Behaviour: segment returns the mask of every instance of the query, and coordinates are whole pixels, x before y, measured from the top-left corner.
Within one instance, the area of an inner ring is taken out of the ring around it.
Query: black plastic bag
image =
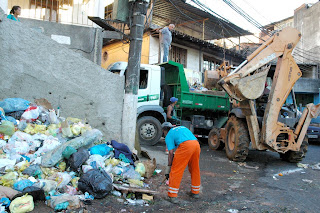
[[[80,148],[76,153],[72,154],[68,161],[70,168],[77,171],[81,166],[84,163],[88,160],[90,155],[88,150],[83,148]]]
[[[20,197],[28,193],[29,196],[30,194],[33,198],[33,201],[44,201],[46,200],[44,190],[40,188],[34,186],[31,186],[27,187],[20,193],[14,196],[11,200],[13,200],[18,197]]]
[[[82,191],[83,193],[87,192],[92,195],[95,197],[93,198],[101,199],[105,197],[112,189],[112,180],[110,176],[103,170],[95,169],[91,169],[93,170],[90,170],[86,173],[82,175],[78,182],[78,189]]]

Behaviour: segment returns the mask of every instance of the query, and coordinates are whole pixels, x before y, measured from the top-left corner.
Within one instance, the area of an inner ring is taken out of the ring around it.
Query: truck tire
[[[224,148],[225,144],[219,139],[220,137],[220,130],[218,128],[214,127],[213,128],[209,133],[208,138],[208,144],[210,148],[210,149],[215,150],[222,150]]]
[[[226,154],[227,156],[230,160],[240,162],[245,161],[246,157],[248,156],[250,139],[249,138],[247,126],[245,122],[241,119],[238,118],[234,116],[231,116],[228,120],[226,125],[226,129],[227,133],[225,145],[226,149]]]
[[[151,116],[144,116],[146,117],[141,117],[137,122],[137,129],[139,137],[140,144],[147,145],[155,145],[160,139],[162,135],[162,129],[161,124],[159,120]]]
[[[308,138],[309,137],[305,136],[304,140],[303,140],[299,151],[288,151],[285,153],[284,154],[280,153],[280,157],[281,159],[292,163],[296,163],[302,161],[304,157],[305,157],[308,150]]]

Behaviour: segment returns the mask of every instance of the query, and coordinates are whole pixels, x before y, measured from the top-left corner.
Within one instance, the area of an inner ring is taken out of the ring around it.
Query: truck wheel
[[[218,128],[214,127],[213,128],[209,133],[208,138],[208,143],[209,147],[213,150],[222,150],[224,148],[225,144],[221,141],[220,141],[219,137],[220,139],[220,132]]]
[[[139,136],[139,140],[141,144],[148,145],[155,145],[160,139],[162,135],[162,129],[161,124],[159,120],[151,116],[144,116],[146,117],[141,117],[137,122],[137,129]]]
[[[250,143],[247,126],[243,121],[239,119],[234,116],[231,116],[228,120],[227,124],[226,125],[226,129],[227,133],[225,147],[226,145],[226,154],[229,159],[235,161],[241,162],[245,160],[248,155],[249,149],[249,143]]]
[[[308,138],[306,135],[300,147],[300,150],[298,151],[288,151],[285,153],[284,154],[280,153],[280,157],[281,159],[292,163],[296,163],[302,161],[303,159],[306,155],[308,148]]]

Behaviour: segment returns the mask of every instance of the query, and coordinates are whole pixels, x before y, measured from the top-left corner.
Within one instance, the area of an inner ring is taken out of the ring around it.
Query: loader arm
[[[251,140],[255,149],[264,149],[268,147],[272,150],[283,153],[289,150],[298,151],[310,122],[312,118],[318,116],[320,105],[309,104],[302,116],[295,130],[290,129],[287,125],[277,121],[279,113],[289,94],[297,80],[303,75],[295,62],[291,54],[293,49],[300,40],[301,35],[295,28],[286,28],[275,34],[263,44],[254,52],[235,70],[218,82],[230,97],[240,102],[243,108],[247,109],[245,113]],[[269,63],[274,59],[278,59],[268,100],[265,111],[261,130],[259,127],[253,100],[259,98],[263,93],[267,76],[269,71],[269,67],[263,66]]]

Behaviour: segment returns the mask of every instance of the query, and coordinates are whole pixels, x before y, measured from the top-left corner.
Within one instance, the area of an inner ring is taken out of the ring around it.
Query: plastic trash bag
[[[1,101],[0,102],[0,106],[6,113],[18,111],[25,110],[29,107],[30,102],[26,100],[19,98],[8,98]]]
[[[87,161],[90,155],[87,149],[81,148],[75,153],[73,154],[72,155],[69,159],[68,162],[70,166],[70,168],[74,170],[78,170],[82,165],[84,163]]]
[[[80,178],[78,177],[76,177],[72,179],[71,182],[73,187],[78,188],[78,182]]]
[[[73,134],[67,120],[63,122],[62,121],[61,126],[62,136],[65,137],[69,138],[74,136],[73,135]]]
[[[9,136],[13,135],[15,131],[15,127],[13,123],[10,121],[2,121],[1,125],[0,126],[0,133],[4,134],[5,135],[9,135]]]
[[[77,150],[70,146],[67,146],[63,152],[62,151],[62,156],[67,159],[69,159],[71,155],[77,152]]]
[[[71,130],[71,131],[74,136],[78,136],[81,132],[81,128],[83,127],[79,126],[81,125],[76,124],[72,125]]]
[[[17,198],[12,201],[9,208],[11,213],[24,213],[32,211],[34,209],[34,205],[33,198],[31,195],[23,195],[25,196],[19,197]]]
[[[17,179],[17,174],[14,172],[10,172],[0,177],[0,184],[3,186],[7,186],[12,187],[14,183]]]
[[[19,193],[19,192],[9,187],[1,186],[0,184],[0,197],[8,197],[9,199],[13,199],[13,197]]]
[[[141,175],[136,171],[135,170],[133,166],[131,166],[133,165],[129,166],[129,169],[123,173],[123,177],[127,179],[135,179],[139,180],[141,179]]]
[[[105,144],[102,144],[94,146],[89,149],[91,155],[97,154],[103,156],[108,155],[111,150],[112,152],[113,148],[111,148]]]
[[[33,201],[43,201],[47,200],[45,198],[44,190],[34,186],[30,186],[25,188],[24,188],[22,192],[15,195],[12,199],[13,200],[18,197],[20,197],[26,194],[31,195],[33,197]]]
[[[16,164],[16,160],[14,158],[13,160],[7,159],[0,159],[0,168],[8,166],[12,166],[12,167]]]
[[[82,169],[83,173],[87,173],[89,170],[93,169],[93,167],[89,165],[82,165]]]
[[[100,199],[105,197],[112,189],[112,180],[111,178],[105,171],[97,169],[93,169],[82,175],[78,182],[78,187],[83,193],[87,192],[91,194],[96,198]]]
[[[6,113],[6,116],[10,116],[17,120],[20,120],[21,118],[21,116],[24,112],[24,110],[19,110],[21,111],[9,112],[11,113]]]
[[[40,110],[39,107],[35,106],[30,106],[30,108],[29,106],[27,110],[26,108],[26,111],[22,114],[21,119],[23,120],[30,121],[28,122],[34,121],[38,118],[40,114]]]
[[[40,176],[42,173],[42,171],[39,165],[35,164],[30,166],[21,172],[23,173],[21,174],[25,174],[33,177]]]
[[[102,155],[94,154],[96,155],[91,155],[87,161],[86,162],[87,165],[91,165],[94,168],[104,168],[105,166],[105,157],[100,156]]]
[[[8,208],[11,202],[9,198],[5,197],[3,197],[0,199],[0,203],[1,205],[6,207],[7,208]]]
[[[13,184],[13,188],[18,191],[22,191],[27,187],[32,186],[34,183],[27,179],[23,180],[21,180],[16,182]]]
[[[65,209],[75,209],[80,207],[80,200],[78,196],[71,195],[67,194],[61,194],[63,195],[55,196],[51,196],[51,199],[47,201],[47,205],[54,209],[56,211],[62,210]],[[62,204],[64,205],[61,205]]]
[[[142,163],[138,163],[136,166],[135,171],[136,171],[142,176],[144,176],[146,171],[145,168],[144,164]]]
[[[10,116],[6,116],[6,119],[11,122],[15,125],[17,125],[17,122],[15,118]]]
[[[49,123],[52,124],[57,124],[58,123],[58,119],[56,114],[55,111],[56,110],[51,110],[50,108],[49,113]]]
[[[57,181],[57,188],[60,189],[67,185],[71,180],[72,179],[71,175],[65,172],[60,172],[56,173],[52,176],[47,179],[52,179],[56,181]]]
[[[63,158],[62,154],[66,147],[70,146],[76,149],[79,149],[80,147],[89,148],[91,147],[93,143],[101,139],[102,135],[102,134],[99,130],[95,129],[90,131],[83,135],[68,141],[59,146],[53,150],[49,152],[46,153],[42,158],[42,160],[41,165],[45,167],[51,167],[55,165],[61,160],[63,159]]]
[[[46,192],[49,192],[56,189],[57,188],[57,184],[58,184],[56,181],[44,179],[40,179],[39,182],[36,183],[32,186],[37,187],[42,189]]]

